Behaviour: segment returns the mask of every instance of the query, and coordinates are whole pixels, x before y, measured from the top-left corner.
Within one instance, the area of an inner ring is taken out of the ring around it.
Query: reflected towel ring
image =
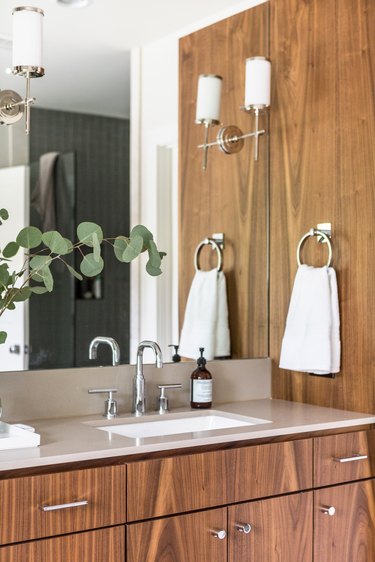
[[[206,238],[200,242],[197,247],[195,251],[194,258],[194,263],[195,269],[196,271],[200,271],[199,262],[198,264],[199,255],[202,249],[205,245],[211,245],[213,250],[214,249],[215,249],[217,253],[218,261],[217,270],[219,273],[222,269],[222,253],[221,249],[219,245],[214,239],[210,238]]]
[[[298,266],[302,265],[300,258],[300,254],[301,248],[306,239],[313,236],[318,236],[322,238],[327,243],[328,247],[328,260],[326,266],[330,267],[332,259],[332,247],[331,242],[328,236],[322,231],[312,228],[301,239],[298,245],[296,254]]]

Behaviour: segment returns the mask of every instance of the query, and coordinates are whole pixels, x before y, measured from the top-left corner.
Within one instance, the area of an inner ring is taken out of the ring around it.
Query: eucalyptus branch
[[[122,263],[129,263],[147,250],[149,259],[146,265],[146,271],[153,276],[161,275],[161,264],[166,252],[160,252],[155,244],[152,233],[142,225],[138,225],[133,228],[130,235],[104,238],[101,227],[95,223],[84,222],[77,225],[77,241],[73,243],[56,231],[41,232],[38,228],[32,226],[22,229],[18,234],[15,241],[9,242],[0,253],[0,318],[6,310],[12,310],[18,302],[25,301],[33,294],[42,294],[53,291],[54,281],[51,265],[55,260],[60,260],[74,277],[81,281],[84,277],[94,277],[100,274],[104,267],[104,263],[101,253],[102,242],[106,243],[113,247],[115,257]],[[25,253],[24,262],[20,271],[9,273],[9,264],[11,260],[22,248]],[[74,253],[77,250],[82,258],[77,272],[67,261],[64,256]],[[0,209],[0,222],[8,219],[8,212],[4,209]],[[6,332],[0,332],[0,343],[4,343],[7,336]]]

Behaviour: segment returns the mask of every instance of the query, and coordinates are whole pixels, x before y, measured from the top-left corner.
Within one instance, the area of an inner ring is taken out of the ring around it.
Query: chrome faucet
[[[140,416],[144,414],[146,410],[145,405],[145,380],[143,372],[143,352],[145,348],[150,348],[154,351],[155,357],[155,365],[158,369],[163,367],[162,353],[159,346],[156,342],[145,340],[138,345],[137,353],[136,374],[134,378],[134,412],[136,416]]]
[[[101,336],[96,336],[91,342],[89,348],[89,359],[92,360],[97,358],[97,350],[98,346],[102,343],[106,344],[110,346],[112,351],[112,366],[118,366],[120,362],[120,349],[118,344],[114,338]]]

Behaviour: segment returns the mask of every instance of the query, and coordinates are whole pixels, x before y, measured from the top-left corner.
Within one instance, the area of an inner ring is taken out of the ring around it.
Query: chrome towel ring
[[[298,266],[302,265],[300,258],[300,254],[301,248],[306,239],[313,236],[318,236],[322,238],[325,243],[326,241],[328,248],[328,260],[326,266],[330,267],[332,260],[332,247],[331,242],[329,237],[326,233],[322,231],[317,229],[311,228],[301,239],[298,245],[296,254]]]
[[[212,249],[216,250],[217,254],[218,261],[217,270],[219,273],[222,269],[222,251],[218,243],[212,238],[206,238],[200,242],[197,247],[195,251],[194,258],[194,265],[196,271],[200,271],[199,262],[199,255],[202,249],[206,245],[211,245]]]

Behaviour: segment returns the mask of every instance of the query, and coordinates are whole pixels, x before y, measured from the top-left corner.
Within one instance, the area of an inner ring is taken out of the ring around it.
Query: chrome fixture
[[[137,353],[136,374],[134,378],[134,412],[136,416],[140,416],[144,414],[146,410],[145,403],[145,380],[143,372],[143,353],[145,348],[151,348],[155,355],[155,365],[158,369],[163,367],[162,353],[158,344],[152,341],[144,340],[138,346]]]
[[[158,385],[158,389],[160,390],[159,403],[159,414],[164,414],[168,412],[169,411],[168,402],[168,398],[165,393],[166,390],[173,389],[178,389],[182,388],[182,384],[178,383],[174,383],[176,384],[164,384]]]
[[[249,534],[251,532],[252,528],[252,526],[248,523],[244,524],[236,524],[235,527],[237,531],[245,534]]]
[[[321,223],[317,225],[317,228],[311,228],[300,240],[298,245],[296,255],[298,267],[302,265],[300,254],[302,246],[307,239],[314,236],[317,236],[317,241],[328,245],[328,259],[326,265],[328,267],[330,267],[332,260],[332,245],[330,239],[332,235],[332,227],[331,223]]]
[[[115,393],[119,390],[116,388],[102,388],[98,389],[88,389],[88,394],[93,394],[108,393],[108,397],[105,403],[105,410],[103,416],[108,419],[112,419],[117,417],[117,401],[113,397],[113,393]]]
[[[42,29],[44,13],[40,8],[25,6],[13,8],[13,57],[11,73],[21,76],[26,78],[26,94],[24,99],[16,92],[12,90],[0,90],[0,124],[7,125],[11,125],[19,121],[25,111],[25,132],[29,135],[30,127],[30,106],[35,102],[35,98],[30,97],[30,79],[44,76],[45,71],[42,62]]]
[[[226,532],[223,528],[222,530],[211,530],[213,537],[217,538],[220,540],[222,540],[226,538]]]
[[[92,360],[97,358],[97,348],[101,343],[109,345],[112,351],[112,366],[118,366],[120,362],[120,350],[119,346],[117,342],[114,338],[102,336],[96,336],[91,342],[89,348],[89,359]]]
[[[246,61],[245,104],[240,108],[249,113],[255,113],[255,130],[244,134],[240,128],[235,125],[221,127],[214,142],[208,142],[209,132],[209,127],[220,123],[220,111],[222,80],[221,76],[210,74],[199,75],[198,84],[196,118],[195,123],[205,125],[205,134],[204,143],[197,146],[204,150],[202,168],[204,172],[207,168],[207,157],[208,149],[216,145],[226,154],[238,153],[244,147],[244,139],[254,136],[254,160],[258,160],[258,154],[259,136],[265,134],[265,129],[259,129],[259,117],[270,105],[271,65],[270,61],[263,56],[249,57]]]
[[[335,515],[336,511],[335,507],[333,506],[323,506],[320,508],[322,513],[326,515],[331,516],[331,517]]]
[[[212,250],[216,250],[218,261],[217,270],[219,273],[222,269],[223,258],[222,253],[225,246],[225,233],[214,233],[212,236],[204,239],[197,245],[194,256],[194,262],[195,270],[198,271],[200,270],[199,263],[199,256],[201,251],[203,247],[207,245],[211,245]]]
[[[355,462],[368,459],[368,455],[364,454],[356,453],[351,456],[347,457],[336,457],[333,459],[335,462],[342,463]]]

